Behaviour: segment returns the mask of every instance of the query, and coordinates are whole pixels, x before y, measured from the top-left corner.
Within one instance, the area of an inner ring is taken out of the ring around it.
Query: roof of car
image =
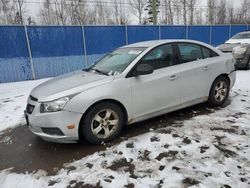
[[[249,34],[250,32],[250,31],[245,31],[237,33],[238,34]]]
[[[140,42],[127,45],[122,47],[122,48],[133,47],[131,48],[135,47],[133,48],[138,47],[144,47],[146,48],[155,46],[167,43],[176,42],[188,42],[200,44],[200,42],[191,40],[177,39],[172,39],[170,40],[153,40]]]

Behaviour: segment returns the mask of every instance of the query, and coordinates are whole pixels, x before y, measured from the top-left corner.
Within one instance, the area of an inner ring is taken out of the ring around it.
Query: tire
[[[213,83],[210,90],[208,102],[211,106],[216,107],[222,106],[226,101],[227,100],[229,95],[230,85],[229,81],[226,77],[222,76],[221,76],[217,78]]]
[[[102,102],[104,103],[99,103],[95,105],[89,110],[87,112],[81,124],[80,129],[81,132],[83,136],[89,143],[96,144],[100,144],[103,142],[107,142],[117,137],[121,131],[123,127],[124,121],[124,115],[122,110],[119,106],[114,103],[108,102]]]
[[[248,63],[247,63],[245,68],[243,69],[248,70],[250,69],[250,59],[249,57]]]

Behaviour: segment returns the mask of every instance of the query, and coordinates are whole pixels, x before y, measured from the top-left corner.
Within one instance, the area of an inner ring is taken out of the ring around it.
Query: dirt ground
[[[22,173],[27,172],[31,173],[41,169],[46,171],[50,175],[54,175],[62,168],[64,164],[78,160],[97,151],[105,150],[106,148],[135,136],[163,127],[167,127],[177,121],[180,122],[197,115],[207,114],[211,112],[211,109],[205,104],[202,104],[161,116],[125,127],[119,138],[112,142],[97,146],[85,142],[74,144],[60,144],[44,141],[31,133],[27,126],[21,126],[11,130],[5,131],[4,134],[0,135],[0,171],[11,167],[13,172]],[[231,103],[229,101],[224,105],[226,106]]]

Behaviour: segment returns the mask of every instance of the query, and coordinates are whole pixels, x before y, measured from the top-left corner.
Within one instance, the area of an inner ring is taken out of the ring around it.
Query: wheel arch
[[[218,77],[223,77],[227,79],[229,83],[229,87],[231,85],[231,81],[228,74],[227,73],[223,73],[223,74],[218,75],[213,81],[211,85],[210,86],[209,93],[211,90],[212,86],[216,79],[220,78]]]
[[[80,130],[80,129],[82,125],[82,123],[85,117],[89,110],[95,106],[96,105],[100,103],[103,103],[108,102],[113,103],[119,106],[121,109],[124,115],[124,124],[125,126],[128,122],[128,114],[127,110],[123,104],[119,101],[114,99],[104,99],[97,101],[90,105],[82,116],[80,120],[79,125],[78,132],[79,138],[81,141],[82,135],[82,134]]]

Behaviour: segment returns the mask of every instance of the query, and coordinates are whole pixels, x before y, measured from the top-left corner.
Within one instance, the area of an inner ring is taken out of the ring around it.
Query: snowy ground
[[[40,79],[42,80],[28,81],[18,82],[12,83],[8,83],[0,84],[0,131],[4,130],[8,128],[12,128],[17,126],[25,124],[25,120],[23,115],[28,96],[33,88],[39,84],[49,79]]]
[[[231,104],[224,108],[215,109],[207,108],[211,113],[204,115],[197,115],[190,119],[183,121],[177,121],[170,126],[156,130],[152,130],[148,133],[134,137],[117,145],[108,148],[104,151],[95,153],[72,163],[67,164],[54,176],[46,176],[46,172],[40,170],[31,174],[20,174],[12,173],[10,168],[0,172],[0,187],[14,188],[45,187],[91,187],[90,185],[97,187],[167,187],[221,187],[228,188],[233,187],[250,188],[250,112],[250,71],[239,71],[237,75],[237,82],[230,95]],[[23,91],[22,83],[14,83],[16,84],[0,85],[0,94],[4,88],[6,94],[0,97],[10,99],[3,99],[16,101],[4,103],[1,99],[0,108],[0,114],[5,113],[4,117],[7,116],[12,117],[17,111],[18,115],[7,120],[1,118],[1,124],[6,123],[5,128],[9,125],[20,124],[19,120],[22,121],[21,112],[25,105],[27,95],[26,92],[19,92],[17,88]],[[41,80],[31,82],[23,82],[25,87],[29,85],[29,90]],[[10,93],[11,87],[15,90]],[[25,95],[19,98],[14,96]],[[19,109],[15,110],[18,105]]]

